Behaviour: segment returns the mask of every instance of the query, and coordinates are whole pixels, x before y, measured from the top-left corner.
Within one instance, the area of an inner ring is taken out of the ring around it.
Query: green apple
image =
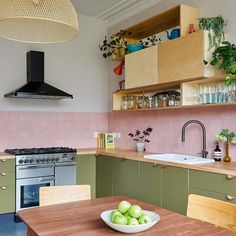
[[[127,212],[131,206],[131,204],[127,201],[121,201],[118,206],[118,210],[121,211],[119,212],[123,214]]]
[[[143,214],[138,218],[139,224],[143,224],[150,223],[151,222],[151,218],[147,215]]]
[[[130,218],[129,220],[128,218],[128,225],[139,225],[139,221],[138,220],[134,218]]]
[[[124,215],[127,219],[128,220],[131,218],[128,213],[127,211]]]
[[[112,210],[111,217],[111,222],[114,223],[114,220],[117,215],[122,215],[118,210],[114,210],[113,212]]]
[[[121,215],[117,215],[114,219],[114,223],[117,224],[123,225],[127,225],[128,220],[127,219],[125,216]]]
[[[133,218],[139,218],[141,215],[142,214],[142,210],[140,206],[136,205],[132,205],[129,209],[128,211],[129,215]]]

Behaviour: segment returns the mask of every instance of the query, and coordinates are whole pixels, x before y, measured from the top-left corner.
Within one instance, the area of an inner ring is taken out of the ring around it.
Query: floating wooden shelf
[[[137,24],[127,29],[126,28],[127,35],[126,37],[131,39],[138,40],[142,39],[155,34],[159,33],[177,26],[179,26],[181,31],[181,36],[186,35],[188,32],[189,24],[193,24],[198,25],[198,20],[199,16],[198,9],[194,7],[181,4],[162,13]]]

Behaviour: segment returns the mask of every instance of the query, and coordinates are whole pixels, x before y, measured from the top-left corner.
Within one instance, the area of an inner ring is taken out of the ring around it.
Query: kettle
[[[170,40],[176,39],[176,38],[180,37],[180,30],[178,27],[177,29],[173,29],[170,34],[167,30],[166,32],[167,34],[167,38]]]

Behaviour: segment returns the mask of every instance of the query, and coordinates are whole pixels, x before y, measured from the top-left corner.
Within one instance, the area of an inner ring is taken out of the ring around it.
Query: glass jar
[[[154,96],[153,99],[153,107],[155,108],[159,107],[159,101],[158,96]]]
[[[127,105],[128,103],[127,107],[129,107],[126,109],[135,109],[137,107],[136,104],[136,97],[132,95],[128,95],[127,98]]]
[[[168,100],[168,106],[170,107],[174,107],[175,105],[175,95],[171,95]]]
[[[127,96],[123,96],[122,98],[121,105],[121,110],[127,110],[128,108],[128,97]]]
[[[160,102],[159,100],[160,104],[160,107],[167,107],[168,105],[168,95],[160,95]]]

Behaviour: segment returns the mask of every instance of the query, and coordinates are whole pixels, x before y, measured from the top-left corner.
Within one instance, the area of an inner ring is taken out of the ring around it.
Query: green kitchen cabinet
[[[5,160],[1,159],[0,162],[0,214],[10,213],[15,212],[15,159],[7,159]]]
[[[102,156],[100,155],[96,157],[96,197],[104,197],[111,196],[113,195],[113,191],[112,186],[113,185],[112,178],[112,162],[113,158],[112,157]]]
[[[139,187],[139,161],[130,160],[118,158],[113,158],[112,161],[112,165],[113,185],[113,194],[116,195],[123,195],[134,198],[139,199],[140,190]]]
[[[236,178],[232,178],[229,176],[221,174],[206,172],[194,170],[190,170],[189,175],[189,193],[196,194],[213,198],[229,202],[235,204],[236,204]]]
[[[162,171],[160,166],[155,164],[143,162],[140,162],[140,190],[139,188],[140,193],[139,194],[140,200],[157,206],[161,206],[162,180],[161,171]]]
[[[163,166],[162,169],[162,207],[184,215],[186,214],[188,198],[188,169],[167,166]]]
[[[15,185],[12,185],[8,186],[0,186],[0,214],[3,214],[15,212]]]
[[[91,187],[91,197],[94,198],[96,197],[96,159],[95,155],[79,155],[77,159],[77,184],[80,185],[85,184],[89,184]]]

